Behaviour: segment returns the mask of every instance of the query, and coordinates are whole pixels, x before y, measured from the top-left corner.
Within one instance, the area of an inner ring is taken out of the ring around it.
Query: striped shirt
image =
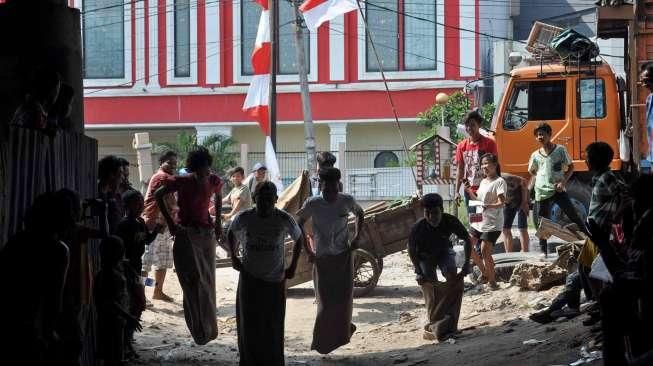
[[[627,193],[627,187],[625,183],[611,171],[607,171],[597,174],[592,180],[593,187],[589,207],[588,219],[592,219],[597,223],[599,227],[604,227],[612,225],[617,211],[624,197]]]

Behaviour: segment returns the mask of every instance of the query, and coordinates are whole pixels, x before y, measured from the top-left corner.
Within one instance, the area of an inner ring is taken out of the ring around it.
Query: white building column
[[[145,43],[145,9],[144,1],[135,2],[135,48],[134,52],[135,56],[136,68],[134,87],[137,88],[143,88],[145,85],[145,50],[147,46]],[[126,72],[131,72],[131,70],[126,70]]]
[[[209,136],[215,134],[231,137],[232,136],[233,128],[232,126],[204,126],[198,125],[200,126],[195,126],[197,137],[198,144],[200,143]]]
[[[347,133],[347,122],[339,122],[335,123],[328,123],[329,128],[330,140],[330,151],[338,153],[338,148],[340,143],[344,143],[346,147]],[[341,157],[338,157],[335,167],[339,167],[338,161],[339,161]]]
[[[158,66],[159,54],[161,53],[165,54],[165,52],[160,52],[158,45],[158,19],[159,11],[158,4],[159,0],[148,0],[148,22],[149,30],[148,28],[149,42],[149,60],[147,60],[149,67],[149,77],[148,88],[159,88],[159,73]],[[165,7],[161,8],[165,11]]]

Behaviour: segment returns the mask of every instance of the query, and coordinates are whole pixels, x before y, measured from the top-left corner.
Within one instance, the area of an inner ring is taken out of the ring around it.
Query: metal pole
[[[272,144],[276,152],[277,149],[276,112],[276,78],[278,67],[278,8],[279,0],[268,0],[269,2],[270,43],[271,49],[270,76],[269,99],[269,112],[270,134]]]
[[[294,30],[294,39],[296,48],[296,52],[300,85],[300,92],[302,104],[302,109],[304,120],[305,142],[307,169],[309,172],[309,176],[313,176],[316,170],[316,157],[315,134],[311,108],[307,73],[305,61],[304,37],[302,29],[303,18],[298,8],[300,3],[296,0],[293,0],[292,3],[295,15]]]

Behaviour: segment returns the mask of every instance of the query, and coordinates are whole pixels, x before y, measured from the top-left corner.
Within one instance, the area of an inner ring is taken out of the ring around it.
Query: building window
[[[84,78],[91,79],[121,79],[125,77],[125,41],[124,37],[125,15],[123,0],[84,0],[82,5],[83,17],[83,68]]]
[[[606,116],[605,109],[605,94],[604,79],[582,79],[578,81],[577,98],[577,110],[579,118],[586,119],[603,118]]]
[[[174,0],[174,77],[191,77],[191,63],[190,61],[191,45],[190,35],[191,31],[190,19],[191,15],[190,8],[190,0]]]
[[[436,2],[415,2],[404,0],[371,0],[366,2],[366,15],[370,31],[372,35],[380,61],[384,71],[412,71],[437,70],[436,58],[437,41],[436,34]],[[379,66],[369,38],[366,33],[366,72],[379,72]],[[403,14],[416,14],[420,19],[401,15]]]
[[[294,11],[290,2],[282,0],[279,4],[279,53],[278,74],[285,75],[292,75],[298,73],[296,50],[293,33],[294,21]],[[241,60],[240,58],[242,75],[253,75],[253,67],[251,63],[251,54],[254,47],[261,11],[260,5],[253,1],[243,1],[241,4]],[[310,74],[310,36],[307,29],[303,27],[304,43],[306,59],[306,71]]]
[[[395,167],[399,167],[399,160],[397,156],[394,152],[390,151],[382,151],[377,154],[374,160],[374,168],[382,168]]]
[[[514,84],[504,118],[504,129],[509,130],[516,130],[520,129],[529,121],[565,120],[566,92],[566,84],[564,80],[555,80],[553,81],[518,82]]]

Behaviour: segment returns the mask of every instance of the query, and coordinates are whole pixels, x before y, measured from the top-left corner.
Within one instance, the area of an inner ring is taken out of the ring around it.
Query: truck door
[[[552,142],[565,146],[570,152],[573,146],[573,136],[572,119],[568,118],[572,114],[573,103],[567,103],[568,87],[566,79],[541,79],[512,81],[509,87],[509,93],[508,102],[502,120],[497,122],[502,123],[500,141],[498,141],[499,157],[503,170],[510,173],[526,175],[530,154],[539,147],[532,132],[540,122],[547,122],[553,129]]]
[[[575,98],[576,110],[574,114],[576,120],[575,124],[575,128],[578,138],[574,145],[574,151],[569,150],[574,160],[585,160],[585,148],[591,143],[599,140],[610,141],[603,139],[608,136],[601,136],[601,125],[605,124],[604,120],[607,118],[605,91],[605,80],[601,78],[588,77],[590,78],[579,78],[575,80],[576,88]],[[574,166],[580,170],[585,166]]]

